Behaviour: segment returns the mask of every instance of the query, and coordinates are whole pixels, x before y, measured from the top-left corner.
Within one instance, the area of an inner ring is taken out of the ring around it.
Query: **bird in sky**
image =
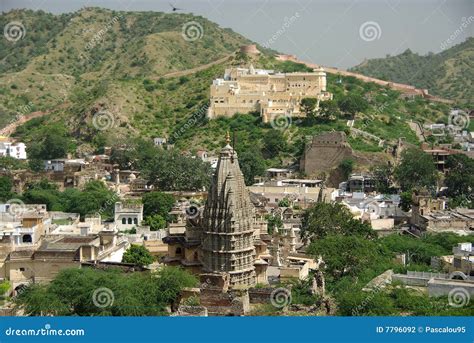
[[[173,12],[175,12],[183,9],[179,8],[178,8],[173,5],[174,4],[169,3],[169,4],[171,7]]]

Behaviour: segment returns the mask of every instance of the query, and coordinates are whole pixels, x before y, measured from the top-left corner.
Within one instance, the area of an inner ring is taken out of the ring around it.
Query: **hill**
[[[430,53],[423,56],[414,53],[409,49],[397,56],[387,56],[386,58],[370,59],[350,69],[352,71],[376,78],[414,85],[418,88],[428,89],[431,94],[453,100],[457,100],[470,104],[474,104],[474,39],[472,36],[462,43],[445,50],[437,54]]]
[[[0,126],[6,126],[15,116],[35,114],[35,118],[17,128],[15,135],[33,149],[44,137],[47,132],[58,132],[68,140],[67,148],[70,152],[78,154],[97,151],[105,145],[114,146],[125,144],[138,137],[149,140],[155,137],[169,137],[177,149],[187,152],[203,149],[213,152],[223,145],[226,129],[236,131],[240,151],[252,151],[254,156],[261,155],[266,166],[279,166],[298,159],[307,136],[326,131],[337,130],[349,132],[347,115],[336,115],[327,120],[294,120],[277,138],[285,140],[285,146],[279,148],[277,154],[268,154],[268,143],[275,139],[272,126],[262,123],[258,114],[241,115],[209,121],[204,116],[209,99],[209,87],[215,77],[222,77],[225,67],[254,65],[283,72],[310,70],[304,65],[288,61],[279,61],[274,56],[275,52],[259,46],[260,56],[244,55],[238,48],[251,42],[237,33],[224,29],[202,17],[185,14],[168,14],[156,12],[119,12],[95,8],[88,8],[74,13],[56,16],[42,12],[14,11],[1,15],[0,25],[15,21],[23,23],[26,33],[23,38],[13,42],[4,39],[0,44],[0,117],[3,121]],[[355,116],[354,127],[377,137],[357,135],[350,138],[351,147],[369,159],[382,160],[390,156],[383,151],[389,148],[401,137],[414,144],[418,143],[415,133],[409,127],[409,121],[428,122],[448,122],[449,106],[420,98],[404,100],[398,92],[376,84],[364,82],[353,77],[342,77],[328,74],[328,90],[333,93],[336,105],[354,96],[367,104],[366,108]],[[197,36],[183,36],[183,28],[190,23],[195,25]],[[105,113],[103,121],[94,123],[94,114]],[[379,139],[385,140],[385,145],[379,146]]]

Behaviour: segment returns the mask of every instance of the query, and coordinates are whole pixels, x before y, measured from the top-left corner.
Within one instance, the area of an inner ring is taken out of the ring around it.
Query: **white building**
[[[14,143],[4,140],[6,139],[1,139],[0,142],[0,156],[5,157],[11,157],[16,159],[20,159],[24,160],[27,159],[26,146],[24,143]]]
[[[143,219],[143,204],[129,199],[124,199],[123,201],[115,203],[115,212],[114,219],[116,227],[119,231],[129,230],[140,226]]]

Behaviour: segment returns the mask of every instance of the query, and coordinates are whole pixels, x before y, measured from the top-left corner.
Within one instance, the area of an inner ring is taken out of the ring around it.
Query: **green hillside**
[[[351,71],[357,72],[365,75],[396,82],[411,84],[419,88],[428,89],[430,93],[439,96],[454,100],[459,100],[465,103],[474,104],[474,38],[470,37],[464,42],[436,54],[431,53],[423,56],[414,53],[408,49],[400,55],[368,60],[359,65],[352,68]]]
[[[202,148],[212,152],[221,147],[228,129],[236,132],[238,149],[261,153],[267,166],[280,165],[299,159],[306,136],[329,130],[350,130],[347,126],[348,115],[340,110],[348,100],[354,99],[364,104],[364,109],[356,114],[354,127],[369,132],[386,141],[385,147],[378,147],[378,141],[352,136],[349,141],[356,152],[367,153],[367,158],[381,159],[375,152],[382,153],[401,137],[414,144],[419,142],[407,124],[411,120],[422,122],[447,122],[449,106],[420,99],[401,99],[398,92],[349,77],[341,78],[328,74],[328,90],[334,94],[335,112],[328,117],[304,120],[294,120],[286,130],[279,131],[261,122],[259,115],[238,115],[234,118],[209,121],[205,118],[205,108],[209,100],[209,87],[213,79],[222,76],[226,67],[254,65],[284,72],[307,70],[305,66],[290,62],[279,62],[273,56],[274,52],[260,47],[262,54],[257,57],[250,57],[237,52],[241,46],[251,42],[228,29],[223,29],[204,18],[185,14],[167,14],[155,12],[122,12],[93,8],[89,8],[70,14],[58,16],[33,11],[13,11],[2,15],[0,24],[20,20],[26,28],[26,36],[16,42],[2,41],[2,57],[0,69],[0,117],[6,125],[10,116],[38,111],[51,111],[48,115],[33,120],[19,127],[15,135],[27,143],[40,141],[48,130],[62,133],[71,142],[67,145],[73,153],[93,152],[105,145],[118,146],[138,137],[148,140],[157,137],[168,137],[178,150],[191,151]],[[200,37],[193,41],[183,39],[182,26],[190,22],[197,22],[203,28]],[[107,122],[101,131],[93,125],[94,114],[98,112],[108,113]],[[269,143],[276,140],[285,141],[276,154],[270,151]],[[54,26],[54,30],[47,31],[45,25]]]

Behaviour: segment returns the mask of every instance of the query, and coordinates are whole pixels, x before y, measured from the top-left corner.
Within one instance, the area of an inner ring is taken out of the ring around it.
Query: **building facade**
[[[304,116],[300,109],[300,102],[303,98],[312,97],[322,100],[332,99],[332,94],[326,91],[326,74],[323,68],[316,69],[312,72],[282,73],[276,73],[272,70],[255,69],[252,65],[248,68],[234,68],[226,69],[224,77],[214,80],[210,91],[211,101],[207,116],[211,119],[221,116],[230,117],[237,113],[259,112],[264,122],[269,122],[278,116],[285,115],[299,117]]]

